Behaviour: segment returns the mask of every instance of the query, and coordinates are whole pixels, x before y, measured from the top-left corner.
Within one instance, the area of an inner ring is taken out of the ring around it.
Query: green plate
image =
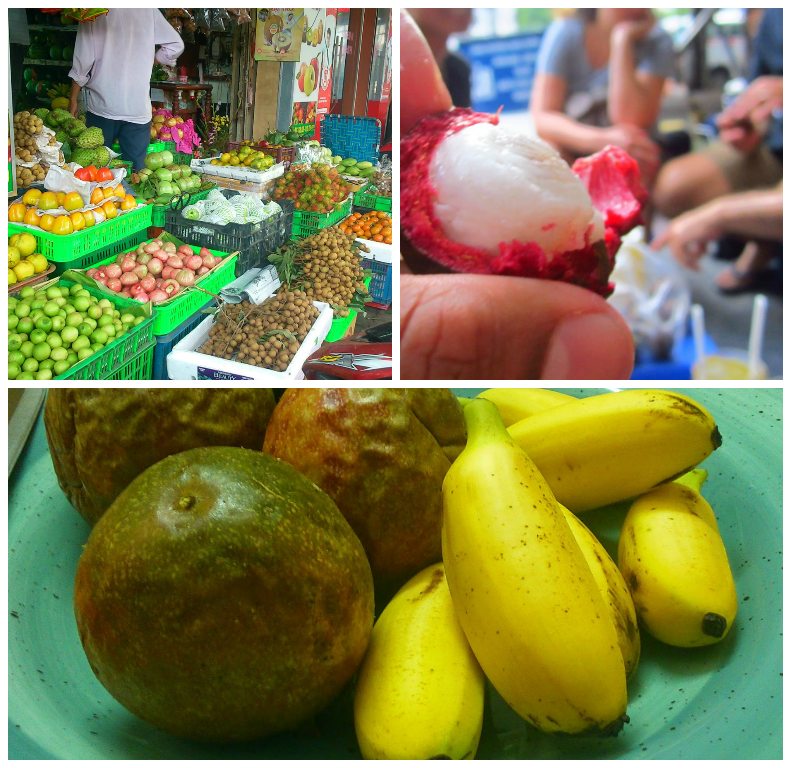
[[[734,629],[721,644],[700,649],[674,649],[655,642],[644,633],[641,665],[629,686],[631,722],[616,739],[553,737],[537,732],[516,716],[489,686],[484,727],[478,758],[782,759],[782,392],[778,389],[681,390],[712,410],[725,442],[703,465],[710,473],[704,492],[717,514],[739,592],[740,606]],[[48,453],[43,425],[40,418],[9,482],[9,759],[120,759],[359,758],[353,727],[350,689],[304,730],[242,745],[208,746],[175,739],[139,720],[114,701],[95,678],[82,651],[72,611],[72,588],[77,562],[89,529],[58,488]],[[625,508],[618,505],[586,515],[584,519],[612,551]],[[594,394],[603,390],[562,390],[577,395]],[[473,394],[482,390],[454,390],[459,394]]]

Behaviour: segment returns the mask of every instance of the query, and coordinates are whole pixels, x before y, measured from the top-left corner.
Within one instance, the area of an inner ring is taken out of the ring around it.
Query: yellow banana
[[[443,564],[439,563],[425,569],[411,579],[391,600],[374,626],[368,650],[358,675],[354,704],[355,729],[362,754],[366,759],[427,759],[434,758],[471,759],[475,756],[482,728],[485,678],[458,621],[447,584]]]
[[[558,500],[576,514],[601,506],[637,496],[694,468],[721,445],[721,437],[711,414],[693,400],[680,394],[659,390],[625,390],[582,399],[538,413],[511,426],[508,431],[518,445],[531,457]]]
[[[637,499],[632,505],[624,521],[619,541],[619,565],[631,592],[637,614],[649,633],[661,641],[674,646],[693,647],[712,644],[721,640],[731,628],[737,611],[737,596],[735,584],[713,510],[699,492],[707,474],[705,470],[696,470],[678,480],[655,489]]]
[[[476,397],[486,399],[496,404],[502,420],[506,427],[542,411],[564,404],[575,402],[576,398],[571,396],[549,390],[537,388],[500,388],[496,389],[489,389]]]
[[[629,590],[619,569],[597,537],[574,515],[559,503],[559,507],[564,514],[577,543],[581,550],[608,608],[609,615],[615,627],[621,652],[623,656],[627,680],[631,678],[637,669],[641,647],[640,638],[635,609]]]
[[[468,444],[448,471],[443,484],[442,551],[448,583],[459,620],[483,671],[503,698],[522,717],[543,731],[573,733],[590,732],[617,733],[627,720],[625,668],[615,629],[603,598],[570,529],[551,492],[530,458],[508,437],[495,405],[484,399],[474,399],[463,408],[468,430]]]

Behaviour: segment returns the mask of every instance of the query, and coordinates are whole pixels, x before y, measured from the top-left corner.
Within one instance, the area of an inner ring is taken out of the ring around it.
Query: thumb
[[[454,275],[401,276],[401,378],[437,380],[530,379],[628,379],[633,368],[634,350],[631,333],[617,312],[599,296],[585,289],[563,283],[502,276]]]
[[[670,237],[671,228],[667,227],[663,232],[654,238],[650,245],[650,248],[655,251],[657,251],[661,249],[669,243]]]

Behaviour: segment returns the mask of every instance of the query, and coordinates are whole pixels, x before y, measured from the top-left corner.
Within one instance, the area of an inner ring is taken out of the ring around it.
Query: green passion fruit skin
[[[287,463],[252,450],[212,446],[176,454],[147,469],[124,490],[93,529],[78,565],[75,586],[75,615],[84,650],[97,679],[125,708],[165,732],[198,741],[233,742],[263,737],[298,725],[328,705],[357,670],[368,644],[374,616],[373,580],[361,543],[329,497]]]

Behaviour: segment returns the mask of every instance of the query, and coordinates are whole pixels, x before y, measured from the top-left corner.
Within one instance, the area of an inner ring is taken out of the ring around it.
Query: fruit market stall
[[[321,115],[321,139],[298,124],[263,130],[254,138],[231,141],[228,127],[239,117],[203,114],[192,117],[175,102],[164,107],[153,101],[148,150],[141,168],[132,169],[117,145],[109,146],[100,127],[88,127],[79,106],[75,118],[62,102],[64,89],[32,67],[25,74],[34,92],[55,93],[48,105],[16,112],[13,122],[17,191],[9,200],[9,380],[215,378],[302,379],[305,360],[321,346],[353,335],[359,318],[390,307],[392,287],[391,165],[378,151],[382,125],[374,118]],[[197,47],[205,15],[169,8],[164,17],[181,32],[196,32]],[[183,72],[156,65],[154,82],[186,90]],[[217,50],[231,53],[237,65],[248,53],[226,47],[225,37]],[[278,91],[257,93],[258,106]],[[183,67],[194,77],[188,49]],[[309,45],[319,45],[318,21]],[[234,10],[232,26],[246,15]],[[232,36],[236,44],[248,38],[246,33]]]

